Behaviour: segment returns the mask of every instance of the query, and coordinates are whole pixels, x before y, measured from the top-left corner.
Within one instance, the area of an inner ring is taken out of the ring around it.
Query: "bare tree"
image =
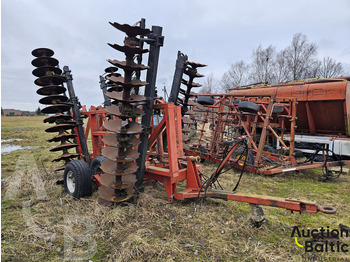
[[[297,80],[307,78],[314,77],[315,73],[315,66],[317,66],[315,57],[317,54],[317,46],[313,43],[309,43],[306,35],[300,33],[296,33],[293,38],[291,45],[285,49],[285,57],[287,61],[288,65],[288,69],[290,73],[290,80]]]
[[[226,90],[230,88],[238,87],[244,85],[248,83],[248,78],[250,66],[247,64],[242,60],[237,62],[233,64],[231,64],[230,69],[226,72],[224,74],[220,82],[222,89]]]
[[[274,65],[273,76],[273,82],[284,82],[289,80],[290,78],[290,74],[288,69],[288,65],[286,57],[287,55],[287,51],[285,50],[283,50],[278,53],[277,53]]]
[[[340,77],[344,72],[341,63],[337,62],[333,59],[329,57],[324,57],[320,64],[318,72],[318,77],[327,78],[331,78]]]
[[[257,49],[253,51],[251,69],[250,78],[251,82],[272,82],[273,78],[274,66],[276,53],[275,52],[275,47],[271,45],[265,49],[260,45],[259,45]]]
[[[213,73],[210,73],[209,75],[205,77],[205,80],[203,84],[201,90],[200,88],[199,93],[204,94],[213,94],[218,92],[218,82],[215,78]]]

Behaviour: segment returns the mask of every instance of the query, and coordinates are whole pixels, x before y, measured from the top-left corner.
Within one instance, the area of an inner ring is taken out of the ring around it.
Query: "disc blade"
[[[145,81],[137,80],[139,79],[132,80],[129,82],[125,81],[125,79],[123,77],[119,76],[120,77],[112,76],[107,76],[106,79],[111,81],[117,84],[123,85],[123,87],[138,87],[147,85],[148,83]]]
[[[122,106],[123,110],[121,110],[120,106],[113,105],[111,106],[106,106],[105,109],[109,114],[111,114],[115,115],[119,117],[130,118],[143,116],[144,114],[144,113],[141,109],[134,107],[123,107]]]
[[[49,150],[52,152],[63,150],[67,150],[71,148],[74,148],[78,146],[78,144],[69,143],[66,143],[59,145],[52,148]]]
[[[76,135],[74,134],[68,134],[65,133],[58,135],[48,140],[48,142],[54,142],[67,141],[68,139],[72,139],[76,137]]]
[[[142,28],[139,26],[132,26],[128,24],[120,24],[116,22],[109,22],[112,26],[121,31],[125,33],[129,36],[143,35],[147,35],[151,33],[152,31],[148,29],[144,28]]]
[[[110,120],[104,123],[103,126],[105,128],[110,131],[117,132],[115,133],[122,134],[136,134],[142,132],[143,129],[141,124],[134,122],[122,121],[121,119],[118,119],[114,120]]]
[[[60,124],[53,126],[46,129],[45,128],[45,132],[58,132],[68,130],[73,128],[76,126],[73,124]]]
[[[128,63],[125,61],[120,61],[116,59],[112,60],[110,59],[106,60],[113,65],[117,67],[122,68],[124,70],[134,71],[137,70],[142,70],[149,69],[149,67],[142,64],[137,64],[133,62],[132,63]]]
[[[113,92],[106,92],[106,96],[110,98],[114,99],[118,101],[126,102],[131,103],[147,101],[147,98],[145,96],[137,95],[129,95],[131,96],[127,99],[123,99],[123,92],[111,91]]]
[[[43,98],[39,100],[39,103],[48,105],[51,104],[61,104],[62,102],[66,102],[68,101],[68,97],[67,96],[59,95],[52,95],[44,97]]]
[[[70,120],[72,120],[72,116],[64,114],[55,114],[57,115],[53,115],[48,117],[43,120],[44,123],[53,123],[62,122]]]
[[[126,46],[122,46],[117,44],[112,44],[108,43],[108,45],[117,50],[126,54],[130,54],[132,55],[139,54],[143,54],[149,52],[149,50],[147,49],[141,49],[137,47]]]
[[[104,186],[115,189],[122,190],[128,189],[128,188],[132,186],[128,184],[119,183],[117,184],[116,180],[116,176],[107,174],[108,173],[102,173],[100,179],[99,177],[99,182]]]
[[[54,75],[50,76],[44,76],[40,77],[34,81],[35,84],[39,86],[55,85],[59,85],[66,81],[66,78],[63,76],[57,75]]]
[[[50,49],[46,48],[37,48],[32,51],[32,55],[36,57],[49,57],[54,55],[54,51]]]
[[[33,70],[32,73],[35,76],[39,77],[53,75],[60,75],[62,74],[62,70],[60,68],[51,66],[42,66],[44,67],[39,67]]]
[[[63,160],[68,160],[72,158],[78,157],[80,155],[76,153],[67,153],[69,154],[64,154],[53,159],[52,162],[57,162]]]
[[[58,60],[54,58],[48,56],[46,57],[40,57],[35,59],[31,62],[33,66],[37,67],[48,66],[57,66],[58,64]]]
[[[104,186],[101,186],[98,191],[99,197],[105,200],[113,202],[123,202],[128,200],[134,196],[127,193],[124,191],[116,190],[113,188],[108,187]]]
[[[122,151],[122,150],[115,147],[105,147],[107,148],[103,148],[101,152],[103,156],[110,160],[118,162],[128,162],[136,160],[139,157],[140,153],[138,153],[138,151],[131,148],[126,149],[128,150]]]
[[[66,90],[66,88],[62,86],[58,85],[49,85],[40,88],[35,92],[40,95],[56,95],[64,93]]]
[[[119,163],[106,159],[101,165],[101,169],[106,173],[111,175],[120,176],[131,174],[136,172],[138,168],[138,166],[137,164],[133,162]],[[118,170],[117,168],[118,166]]]
[[[61,104],[54,104],[56,105],[49,106],[41,110],[42,113],[46,114],[63,113],[69,111],[71,107],[71,105]]]

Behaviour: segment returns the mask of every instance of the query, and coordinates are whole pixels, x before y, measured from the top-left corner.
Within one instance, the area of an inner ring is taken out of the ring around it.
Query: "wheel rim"
[[[73,171],[68,171],[66,178],[66,182],[68,191],[71,193],[73,193],[75,190],[75,176]]]

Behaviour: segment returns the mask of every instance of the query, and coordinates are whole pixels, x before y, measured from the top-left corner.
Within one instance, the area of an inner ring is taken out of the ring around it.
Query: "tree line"
[[[312,78],[336,78],[344,75],[343,65],[334,59],[329,57],[325,57],[320,60],[317,56],[317,45],[308,41],[307,35],[296,33],[293,37],[292,42],[283,50],[277,51],[275,46],[271,45],[265,48],[260,44],[252,53],[252,58],[250,64],[242,60],[234,62],[230,67],[228,71],[223,74],[220,80],[215,79],[213,74],[207,75],[204,83],[199,93],[225,93],[228,89],[256,83],[275,83]]]

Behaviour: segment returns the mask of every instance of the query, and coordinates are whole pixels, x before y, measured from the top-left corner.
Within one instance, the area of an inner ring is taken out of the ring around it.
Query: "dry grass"
[[[97,194],[85,199],[75,200],[65,194],[62,187],[54,183],[62,175],[52,172],[53,166],[50,161],[53,157],[48,150],[50,145],[44,141],[49,137],[37,123],[33,129],[24,117],[22,125],[28,127],[25,132],[3,129],[2,138],[24,138],[29,139],[17,142],[27,146],[40,146],[31,150],[19,151],[3,156],[2,161],[2,177],[8,177],[2,188],[2,260],[7,261],[61,261],[65,258],[71,260],[78,257],[95,261],[266,261],[302,261],[307,259],[321,261],[326,258],[350,258],[349,254],[328,253],[324,254],[315,253],[307,254],[295,245],[294,240],[290,236],[293,224],[305,228],[314,228],[325,227],[338,228],[339,223],[350,225],[349,189],[350,175],[342,175],[340,179],[325,183],[318,182],[319,170],[277,175],[273,177],[264,177],[249,173],[245,174],[238,191],[284,197],[289,196],[314,200],[322,204],[335,205],[338,209],[338,213],[334,215],[314,214],[292,214],[285,210],[268,207],[263,208],[268,221],[259,228],[251,227],[249,204],[210,199],[200,205],[194,214],[194,201],[179,201],[168,204],[163,184],[147,185],[145,191],[134,202],[111,209],[99,206],[96,201]],[[33,163],[26,163],[31,167],[24,172],[19,191],[14,199],[8,200],[4,198],[11,184],[15,179],[15,170],[19,157],[24,154],[35,157]],[[35,182],[45,189],[47,200],[39,200],[32,184],[32,178],[41,175],[42,183]],[[222,176],[221,181],[225,189],[231,189],[237,180],[237,173],[231,172]],[[211,163],[203,163],[203,171],[208,174],[214,171],[216,165]],[[15,125],[12,120],[8,124],[5,117],[2,122],[2,128]],[[90,247],[92,251],[90,257],[83,257]],[[343,241],[350,244],[349,238]],[[76,256],[70,257],[73,252]]]

